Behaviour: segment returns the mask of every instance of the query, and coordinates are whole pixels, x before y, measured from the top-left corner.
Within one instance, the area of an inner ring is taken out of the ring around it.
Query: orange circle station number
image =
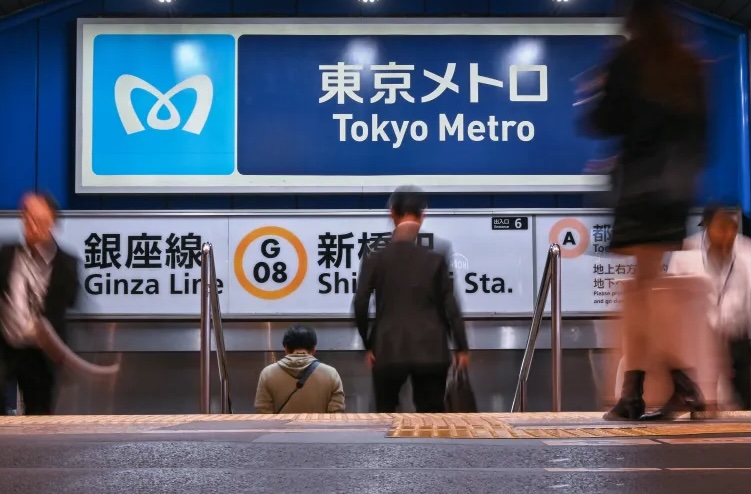
[[[237,247],[234,257],[234,269],[237,280],[246,291],[257,298],[265,300],[276,300],[284,298],[296,291],[302,283],[306,274],[308,261],[305,249],[298,237],[288,230],[274,226],[265,226],[251,232],[242,239]],[[246,274],[243,264],[244,257],[247,250],[252,243],[262,237],[275,237],[283,239],[290,243],[294,248],[298,262],[297,272],[291,282],[279,289],[269,290],[257,286]]]

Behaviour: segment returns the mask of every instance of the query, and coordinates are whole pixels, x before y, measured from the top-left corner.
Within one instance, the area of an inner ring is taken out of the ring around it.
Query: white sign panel
[[[0,220],[0,245],[6,245],[4,244],[19,242],[22,237],[22,226],[20,221],[17,218],[3,217]]]
[[[368,251],[381,249],[388,243],[393,226],[386,217],[347,215],[323,216],[266,218],[260,217],[230,219],[229,225],[233,281],[229,288],[229,309],[231,313],[247,315],[270,314],[346,314],[350,313],[361,259]],[[489,215],[455,215],[436,213],[427,219],[419,240],[423,245],[444,252],[450,264],[456,291],[465,314],[526,313],[532,311],[533,293],[531,218],[527,217],[493,217]],[[501,228],[501,223],[517,221],[510,229]]]
[[[78,305],[73,312],[92,315],[198,315],[200,311],[200,254],[202,242],[210,241],[214,244],[218,282],[221,292],[220,301],[226,304],[226,288],[228,277],[227,218],[151,217],[145,215],[141,217],[120,217],[62,218],[56,236],[59,245],[79,258],[81,283]],[[0,226],[0,238],[14,240],[19,239],[19,220],[4,218]]]
[[[621,284],[623,280],[633,277],[636,272],[636,264],[633,258],[615,255],[609,252],[609,245],[612,234],[612,217],[604,215],[596,216],[540,216],[536,218],[537,276],[541,277],[543,272],[550,244],[556,243],[560,245],[562,261],[561,270],[562,287],[561,294],[562,312],[567,313],[596,313],[616,310],[621,302]],[[700,217],[692,216],[687,223],[689,235],[699,230]],[[663,268],[667,269],[668,258]]]
[[[83,269],[81,313],[93,314],[198,314],[200,310],[200,254],[203,241],[211,241],[215,250],[216,267],[221,303],[226,297],[224,289],[228,279],[226,220],[207,218],[139,218],[63,219],[60,245],[66,245],[80,257]]]
[[[297,212],[283,215],[211,216],[163,215],[63,217],[57,235],[59,243],[80,258],[82,295],[77,312],[88,315],[157,315],[198,316],[200,308],[200,247],[205,240],[213,243],[224,316],[274,316],[349,317],[362,256],[367,252],[381,249],[389,243],[392,226],[389,217],[366,212],[316,213]],[[467,316],[511,315],[531,314],[550,243],[558,243],[562,250],[562,308],[565,315],[603,313],[616,309],[620,301],[620,282],[636,274],[633,260],[608,253],[612,219],[606,215],[509,215],[492,211],[462,212],[432,212],[426,220],[419,242],[446,255],[462,309]],[[0,244],[20,239],[20,223],[16,218],[0,218]],[[689,234],[698,231],[699,217],[692,216],[688,224]]]

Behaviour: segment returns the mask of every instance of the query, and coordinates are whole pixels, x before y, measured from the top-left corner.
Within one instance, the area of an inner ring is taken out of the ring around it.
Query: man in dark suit
[[[24,402],[25,414],[30,415],[46,415],[52,413],[56,373],[55,366],[38,347],[36,325],[41,318],[46,318],[64,342],[66,334],[66,310],[75,304],[78,291],[78,260],[58,247],[52,232],[58,216],[58,208],[52,196],[32,193],[23,197],[21,209],[24,237],[24,243],[0,247],[0,355],[0,388],[4,388],[6,381],[13,378],[17,380]],[[0,396],[0,414],[5,414],[5,393]]]
[[[457,353],[457,365],[464,366],[468,364],[468,346],[464,324],[459,306],[456,299],[445,256],[418,245],[416,241],[423,219],[426,203],[422,193],[416,189],[402,188],[393,193],[390,202],[390,210],[395,227],[390,244],[384,249],[367,256],[363,261],[354,302],[354,309],[357,326],[367,352],[367,358],[372,368],[377,412],[382,413],[396,412],[401,387],[409,377],[412,381],[414,405],[419,413],[435,413],[444,411],[444,397],[447,375],[451,360],[449,338],[453,338]],[[374,291],[376,299],[375,322],[371,330],[369,318],[370,297]]]

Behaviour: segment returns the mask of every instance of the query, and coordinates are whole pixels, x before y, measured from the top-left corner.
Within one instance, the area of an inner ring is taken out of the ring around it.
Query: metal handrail
[[[201,331],[200,362],[200,413],[205,414],[211,413],[211,372],[210,368],[211,348],[211,334],[213,329],[216,349],[219,378],[221,389],[221,413],[231,415],[232,411],[227,368],[227,362],[223,331],[216,272],[212,244],[207,242],[202,245],[201,258]]]
[[[512,406],[511,412],[526,411],[527,391],[527,383],[540,325],[548,297],[549,291],[551,295],[551,343],[552,365],[552,407],[554,412],[561,412],[561,349],[560,340],[561,318],[561,253],[559,244],[552,244],[549,249],[537,298],[532,322],[523,358]]]

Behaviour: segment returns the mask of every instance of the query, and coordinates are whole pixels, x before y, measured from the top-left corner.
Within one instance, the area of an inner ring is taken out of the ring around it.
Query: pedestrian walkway
[[[626,422],[616,423],[602,421],[600,412],[595,413],[453,414],[339,414],[229,415],[180,415],[0,417],[0,434],[61,434],[94,434],[174,432],[273,431],[328,430],[332,429],[367,430],[383,430],[385,437],[392,438],[491,439],[553,439],[610,438],[720,434],[751,434],[751,412],[722,412],[707,420],[681,420],[659,423]]]
[[[599,413],[529,414],[411,414],[275,415],[72,416],[0,417],[0,492],[20,494],[140,493],[157,494],[214,494],[218,492],[264,494],[413,493],[437,494],[463,492],[478,494],[557,492],[596,493],[704,494],[711,492],[747,492],[751,481],[751,413],[722,414],[716,420],[647,424],[602,422]]]

